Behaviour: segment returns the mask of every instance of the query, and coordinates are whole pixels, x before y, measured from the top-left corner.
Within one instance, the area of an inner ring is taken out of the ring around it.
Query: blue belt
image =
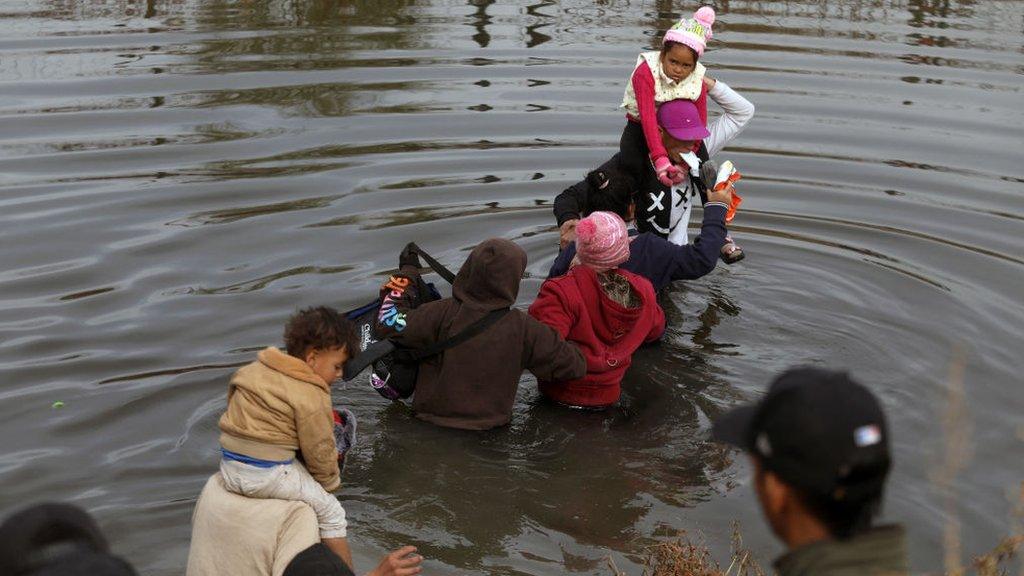
[[[235,461],[260,468],[271,468],[277,466],[291,464],[295,459],[290,459],[286,461],[273,461],[260,459],[251,457],[221,448],[222,455],[225,460]]]

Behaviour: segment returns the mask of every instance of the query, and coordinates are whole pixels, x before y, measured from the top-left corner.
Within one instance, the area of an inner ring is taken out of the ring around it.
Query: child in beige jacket
[[[351,567],[352,561],[346,538],[347,523],[344,510],[337,498],[329,493],[340,486],[339,455],[335,440],[335,419],[331,404],[330,385],[340,377],[351,350],[359,350],[354,327],[343,315],[327,306],[300,310],[289,321],[285,330],[286,353],[271,346],[260,352],[257,360],[239,369],[231,378],[226,411],[219,421],[222,458],[220,467],[225,486],[229,491],[251,497],[303,501],[316,511],[322,541]],[[298,453],[305,466],[295,460]]]

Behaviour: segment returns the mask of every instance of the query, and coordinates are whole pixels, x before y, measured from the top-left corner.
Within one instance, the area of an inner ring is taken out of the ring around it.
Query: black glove
[[[714,161],[709,160],[701,163],[700,170],[700,179],[704,186],[708,190],[713,190],[717,180],[718,165]]]
[[[700,192],[702,205],[707,204],[707,192],[713,190],[717,180],[718,165],[713,161],[708,160],[701,163],[699,171],[700,171],[699,179],[704,188]]]
[[[418,269],[422,267],[416,245],[413,243],[408,243],[399,256],[399,267],[400,269],[406,266],[413,266]]]

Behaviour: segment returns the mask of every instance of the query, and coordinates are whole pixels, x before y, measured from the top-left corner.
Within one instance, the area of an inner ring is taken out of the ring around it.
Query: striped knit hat
[[[629,258],[629,240],[626,226],[622,218],[611,212],[599,212],[592,213],[577,224],[576,229],[576,244],[577,256],[580,262],[599,272],[609,270],[617,267]]]
[[[663,39],[663,43],[672,42],[681,43],[693,49],[698,57],[702,55],[705,49],[707,41],[712,38],[712,27],[716,16],[714,10],[709,6],[703,6],[694,13],[693,18],[684,18],[667,31]]]

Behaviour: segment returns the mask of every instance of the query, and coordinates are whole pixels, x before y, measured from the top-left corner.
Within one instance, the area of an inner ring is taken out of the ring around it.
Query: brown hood
[[[459,271],[453,284],[453,297],[461,303],[472,308],[483,310],[494,310],[512,306],[516,301],[521,280],[527,264],[527,255],[523,249],[509,240],[495,238],[484,241],[475,247]]]
[[[562,381],[579,378],[586,374],[586,362],[579,348],[563,340],[555,330],[538,322],[521,311],[513,309],[478,334],[435,355],[425,359],[419,364],[413,406],[416,417],[444,426],[480,430],[507,424],[511,417],[523,368],[529,369],[540,380]],[[389,337],[398,344],[414,349],[431,347],[458,334],[492,311],[510,307],[515,303],[527,261],[526,252],[508,240],[492,239],[483,242],[473,249],[453,282],[453,297],[425,303],[407,312],[405,329]],[[407,301],[403,298],[396,300],[396,306],[403,306]]]

